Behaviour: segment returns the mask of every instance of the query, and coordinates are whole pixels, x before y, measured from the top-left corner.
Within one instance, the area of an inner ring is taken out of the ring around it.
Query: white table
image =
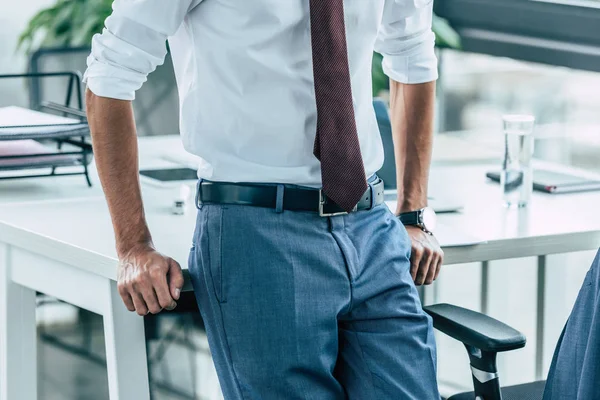
[[[108,211],[100,192],[78,192],[74,199],[55,188],[52,196],[46,201],[28,202],[32,198],[26,196],[14,197],[0,207],[0,321],[0,400],[31,400],[36,398],[36,366],[35,291],[42,292],[104,316],[104,323],[110,399],[144,399],[149,397],[143,319],[125,309],[116,290],[116,256]],[[506,210],[501,207],[499,187],[484,180],[485,167],[466,166],[434,168],[431,181],[433,193],[451,193],[464,201],[465,209],[462,214],[440,216],[442,223],[470,232],[488,242],[473,246],[445,248],[447,264],[451,264],[516,257],[539,256],[541,261],[548,254],[596,249],[600,244],[600,223],[596,212],[600,199],[600,193],[554,196],[535,194],[529,210]],[[193,208],[184,216],[170,215],[169,208],[172,194],[152,187],[143,187],[148,222],[158,248],[176,259],[185,269],[195,221]],[[163,163],[158,155],[178,139],[145,140],[142,149],[142,164]],[[13,183],[0,184],[0,198],[4,195]],[[53,184],[71,185],[61,179]],[[44,184],[51,185],[51,179],[45,178]],[[38,189],[32,189],[35,195],[39,199]],[[539,268],[543,276],[543,262]]]
[[[96,254],[83,247],[78,249],[73,243],[66,254],[60,254],[64,249],[54,241],[29,242],[40,236],[24,230],[4,227],[0,247],[0,399],[36,399],[36,361],[35,304],[35,289],[83,308],[103,315],[111,398],[129,399],[148,398],[147,370],[144,344],[142,319],[125,312],[119,305],[114,283],[115,263],[112,236],[108,234],[111,225],[93,207],[74,217],[76,213],[61,217],[55,214],[64,200],[69,204],[96,204],[106,213],[103,195],[93,163],[89,170],[94,186],[89,189],[81,176],[51,177],[0,181],[0,212],[11,214],[15,212],[27,217],[31,210],[46,207],[32,222],[34,227],[59,230],[68,235],[90,237],[89,233],[104,231],[96,236],[100,248]],[[173,166],[177,163],[193,166],[197,159],[185,153],[178,136],[147,138],[140,140],[140,168],[149,168]],[[154,189],[154,193],[165,198],[165,209],[173,195],[172,191]],[[191,241],[191,233],[177,231],[173,234],[188,236]],[[73,289],[63,290],[65,283],[75,285]],[[181,249],[187,249],[187,242],[181,241]],[[125,358],[116,356],[130,353],[134,356]],[[68,223],[78,223],[80,231]],[[126,336],[115,332],[130,332]],[[20,285],[25,279],[29,285]],[[100,217],[91,222],[90,217]],[[38,203],[35,207],[29,203]]]
[[[440,192],[458,199],[465,205],[464,212],[453,214],[444,214],[439,218],[442,223],[468,231],[471,234],[486,241],[483,245],[453,249],[446,252],[446,264],[450,264],[511,258],[546,255],[596,249],[600,246],[600,191],[557,195],[534,192],[530,206],[522,209],[507,209],[501,206],[501,195],[499,185],[486,181],[485,172],[498,167],[493,165],[465,166],[433,167],[430,188],[433,193]]]
[[[446,250],[445,265],[472,262],[482,262],[481,287],[481,312],[488,313],[489,261],[523,257],[537,257],[536,330],[536,356],[535,369],[536,379],[544,379],[544,330],[546,314],[546,267],[547,255],[599,249],[600,245],[600,192],[584,192],[575,194],[553,195],[534,192],[530,206],[524,209],[507,209],[499,205],[501,197],[499,185],[486,181],[484,177],[486,171],[497,168],[497,166],[466,166],[462,167],[435,167],[430,184],[433,191],[439,190],[443,193],[452,193],[465,204],[465,212],[445,215],[440,219],[446,224],[467,230],[471,234],[479,238],[486,240],[485,244]],[[538,162],[538,165],[548,168],[555,168],[556,166]]]

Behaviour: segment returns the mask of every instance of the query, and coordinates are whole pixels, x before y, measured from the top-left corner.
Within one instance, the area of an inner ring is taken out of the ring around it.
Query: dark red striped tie
[[[346,211],[351,211],[368,188],[358,137],[352,95],[344,17],[344,9],[343,0],[310,0],[310,12],[314,81],[317,110],[317,131],[314,149],[315,156],[320,160],[323,190],[326,196]]]

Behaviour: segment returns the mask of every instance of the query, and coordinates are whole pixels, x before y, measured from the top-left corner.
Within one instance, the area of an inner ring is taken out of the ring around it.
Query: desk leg
[[[36,300],[34,291],[12,282],[11,275],[11,249],[8,245],[0,243],[0,400],[37,400],[37,337],[35,313]]]
[[[110,400],[150,399],[146,349],[143,318],[127,310],[122,302],[117,290],[116,282],[109,281],[109,295],[110,302],[104,314],[104,328]]]
[[[537,380],[546,379],[543,377],[544,363],[544,339],[545,317],[545,295],[546,273],[546,255],[538,256],[537,285],[537,308],[536,312],[537,316],[536,323],[536,351],[535,374]]]
[[[488,314],[489,302],[489,289],[490,291],[489,282],[489,267],[490,269],[489,261],[483,261],[481,264],[481,285],[480,312],[486,315]]]

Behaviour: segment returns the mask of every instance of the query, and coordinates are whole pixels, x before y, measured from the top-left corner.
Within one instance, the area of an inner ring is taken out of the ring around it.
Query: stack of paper
[[[55,149],[46,147],[36,140],[67,138],[73,136],[81,136],[89,134],[88,124],[77,119],[63,117],[31,110],[19,107],[12,106],[0,108],[0,170],[9,170],[35,168],[52,166],[52,167],[72,165],[77,165],[81,163],[81,156],[75,155],[61,154]]]
[[[67,136],[88,135],[88,124],[77,119],[63,117],[14,106],[6,107],[0,108],[0,140],[34,139],[57,138],[55,137]]]

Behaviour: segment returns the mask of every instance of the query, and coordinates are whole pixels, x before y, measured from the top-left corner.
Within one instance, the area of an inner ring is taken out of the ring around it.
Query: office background
[[[440,48],[440,78],[438,94],[437,136],[447,138],[443,147],[436,146],[434,164],[438,166],[500,161],[502,151],[501,115],[512,112],[532,113],[537,118],[535,157],[550,162],[578,167],[600,173],[600,1],[472,0],[437,0],[436,13],[447,20],[460,39],[460,49]],[[436,300],[480,310],[483,296],[487,299],[487,313],[512,325],[526,334],[530,342],[525,349],[500,357],[503,383],[527,382],[535,378],[535,348],[537,259],[525,258],[490,262],[487,272],[490,283],[486,291],[481,290],[482,269],[479,263],[447,267],[432,290]],[[90,398],[107,399],[106,379],[101,362],[94,362],[45,341],[40,351],[41,399]],[[548,368],[554,346],[594,254],[590,252],[548,256],[546,279],[546,307],[551,317],[545,321],[546,331],[544,370]],[[140,135],[177,134],[177,100],[169,60],[153,75],[138,96],[135,106]],[[156,374],[176,388],[165,388],[158,399],[179,399],[195,391],[204,398],[214,397],[214,377],[204,340],[194,339],[200,349],[192,361],[201,380],[194,380],[189,373],[188,349],[175,343],[167,349]],[[34,65],[25,48],[17,48],[18,38],[34,15],[42,9],[55,4],[55,0],[30,0],[3,8],[0,18],[0,73],[24,72]],[[93,316],[83,319],[70,306],[56,305],[41,310],[38,314],[40,325],[77,343],[82,329],[91,331],[89,347],[102,358],[102,332]],[[438,335],[440,382],[448,388],[469,388],[471,380],[463,345]],[[50,43],[60,51],[41,52],[34,61],[39,70],[85,69],[86,48],[84,42],[68,46]],[[0,86],[0,106],[30,103],[31,88],[22,82],[10,82]],[[39,89],[51,97],[60,83],[51,83]],[[386,97],[384,85],[375,77],[379,96]],[[57,364],[64,367],[60,375],[55,373]],[[78,397],[78,390],[84,390],[87,397]],[[450,33],[448,46],[456,46]],[[577,210],[565,210],[577,218]]]

